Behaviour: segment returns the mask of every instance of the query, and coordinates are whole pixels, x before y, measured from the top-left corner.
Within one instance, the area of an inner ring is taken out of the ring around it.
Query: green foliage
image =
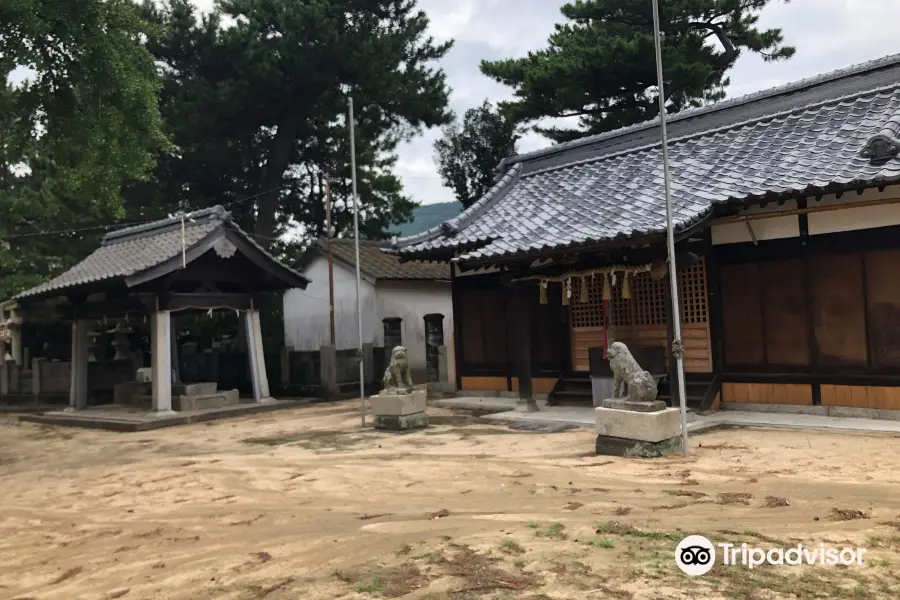
[[[355,102],[357,167],[361,236],[380,238],[391,224],[408,221],[415,205],[404,193],[395,172],[397,144],[422,129],[448,122],[448,93],[443,72],[433,66],[449,50],[450,44],[436,44],[426,33],[428,20],[412,0],[219,0],[212,14],[199,21],[189,0],[171,0],[161,8],[147,0],[141,12],[159,27],[147,46],[163,66],[162,112],[178,152],[160,159],[153,185],[134,186],[127,195],[131,213],[143,217],[179,206],[194,209],[218,203],[226,203],[241,225],[279,254],[291,249],[273,240],[290,227],[300,225],[309,236],[325,233],[325,196],[327,173],[331,173],[335,229],[338,235],[352,227],[351,165],[347,123],[348,92]]]
[[[36,232],[77,227],[122,217],[121,188],[124,181],[145,179],[153,168],[155,155],[167,146],[157,105],[158,79],[152,57],[139,40],[147,29],[128,0],[6,0],[0,6],[0,130],[0,237],[6,242],[0,245],[0,298],[7,297],[80,260],[96,237],[68,236],[61,240],[32,235]],[[12,85],[8,80],[12,73],[19,81]]]
[[[567,21],[555,27],[547,48],[517,59],[481,62],[481,72],[514,89],[517,100],[501,105],[514,120],[525,122],[547,117],[577,117],[579,129],[549,128],[536,130],[556,141],[566,141],[652,119],[658,116],[657,78],[651,2],[628,0],[577,0],[563,6],[561,10]],[[767,61],[783,60],[793,56],[795,49],[784,45],[781,29],[757,29],[759,11],[773,0],[668,0],[660,3],[660,19],[667,111],[675,112],[722,99],[729,81],[726,74],[744,50],[760,54]]]
[[[466,111],[461,124],[457,119],[443,128],[443,138],[435,142],[435,149],[438,169],[444,184],[453,189],[458,200],[466,207],[471,206],[493,186],[496,174],[496,168],[504,157],[515,154],[515,143],[518,138],[516,125],[485,100],[481,106]]]

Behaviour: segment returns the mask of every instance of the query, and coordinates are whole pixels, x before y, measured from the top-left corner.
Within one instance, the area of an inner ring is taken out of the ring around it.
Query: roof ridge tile
[[[900,64],[900,53],[898,53],[860,63],[825,73],[809,77],[700,107],[683,111],[667,116],[667,123],[682,121],[744,105],[760,100],[793,93],[840,79],[858,75],[884,67]],[[659,126],[660,118],[656,118],[606,132],[558,144],[534,151],[505,158],[505,164],[518,163],[602,141],[610,140],[631,133]]]
[[[192,224],[185,226],[190,226],[199,221],[206,219],[226,222],[231,220],[231,214],[221,204],[207,208],[187,213],[177,213],[170,217],[117,230],[105,234],[101,242],[101,246],[105,246],[154,235],[167,228],[180,224],[182,216]]]

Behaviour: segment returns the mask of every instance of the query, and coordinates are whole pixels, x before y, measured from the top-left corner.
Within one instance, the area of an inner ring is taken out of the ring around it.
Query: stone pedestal
[[[595,409],[597,439],[596,440],[596,454],[601,455],[628,456],[649,458],[658,457],[680,450],[682,446],[680,416],[679,410],[674,408],[659,408],[659,404],[665,407],[665,403],[660,401],[652,403],[633,403],[623,399],[604,400],[603,405]],[[607,405],[619,406],[619,408],[608,408]],[[640,404],[640,407],[629,407],[633,404]]]
[[[427,413],[426,390],[415,390],[407,394],[381,394],[370,397],[374,418],[374,425],[376,429],[402,431],[427,427],[428,423]]]

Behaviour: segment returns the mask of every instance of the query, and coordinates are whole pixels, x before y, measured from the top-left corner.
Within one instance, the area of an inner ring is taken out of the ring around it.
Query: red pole
[[[604,343],[603,346],[603,356],[605,360],[607,359],[608,339],[608,329],[607,306],[608,300],[602,300],[602,312],[603,334]]]
[[[330,343],[333,348],[335,344],[335,318],[334,295],[334,279],[332,249],[332,206],[331,191],[330,172],[326,171],[326,215],[327,239],[329,286],[330,326]]]

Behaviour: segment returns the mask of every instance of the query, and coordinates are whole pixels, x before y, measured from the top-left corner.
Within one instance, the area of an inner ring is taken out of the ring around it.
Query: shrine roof
[[[122,283],[129,288],[156,279],[185,266],[208,252],[216,252],[225,259],[239,252],[281,283],[284,290],[293,287],[305,288],[309,280],[281,262],[261,246],[233,222],[230,212],[221,206],[214,207],[134,226],[107,233],[103,238],[100,247],[75,266],[46,282],[16,295],[16,299],[45,298],[101,289],[113,283]]]
[[[895,55],[667,117],[674,228],[685,234],[709,221],[717,207],[812,195],[845,189],[884,185],[900,181],[900,55]],[[666,217],[660,124],[658,119],[505,159],[500,163],[497,183],[481,199],[458,216],[424,232],[395,240],[386,251],[407,260],[450,260],[464,265],[541,256],[544,252],[592,247],[614,242],[651,241],[665,235]]]

